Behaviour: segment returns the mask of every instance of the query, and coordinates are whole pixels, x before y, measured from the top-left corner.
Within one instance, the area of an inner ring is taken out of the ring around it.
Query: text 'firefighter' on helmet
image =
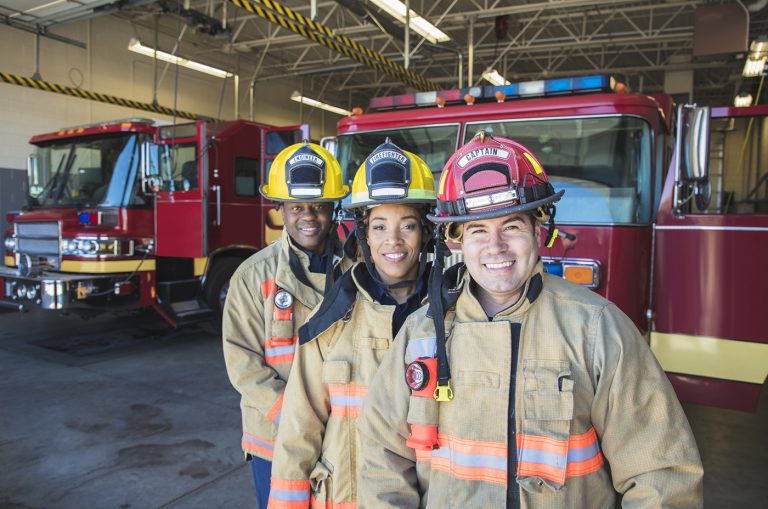
[[[343,184],[341,168],[335,156],[319,145],[305,141],[290,146],[282,150],[275,158],[270,168],[267,183],[261,187],[261,193],[265,198],[275,201],[327,202],[335,202],[340,201],[349,194],[349,186]]]
[[[423,226],[427,230],[423,236],[419,262],[419,271],[416,280],[420,280],[426,268],[428,252],[431,248],[432,224],[426,219],[428,211],[433,210],[436,199],[434,178],[431,171],[425,162],[415,154],[401,149],[387,138],[384,143],[378,146],[365,160],[358,170],[353,180],[351,199],[345,208],[355,213],[355,229],[345,245],[345,251],[350,258],[355,259],[358,246],[371,277],[385,288],[407,287],[413,285],[415,281],[410,280],[388,285],[379,279],[374,268],[367,239],[367,226],[366,211],[371,207],[388,204],[401,204],[413,206],[418,212]]]
[[[385,142],[377,147],[363,162],[354,177],[350,203],[344,207],[350,210],[387,203],[416,204],[424,204],[434,206],[436,198],[434,179],[431,171],[425,162],[415,154],[401,149],[387,138]]]
[[[444,167],[439,181],[437,214],[428,218],[436,223],[461,222],[499,217],[512,213],[531,212],[541,217],[554,215],[554,203],[562,197],[564,191],[555,192],[542,166],[533,154],[524,146],[512,140],[480,132],[470,141],[453,154]]]

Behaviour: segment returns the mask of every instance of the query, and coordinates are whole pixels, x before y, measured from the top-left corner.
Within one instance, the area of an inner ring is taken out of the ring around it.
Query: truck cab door
[[[305,139],[309,140],[309,126],[305,124],[274,128],[265,128],[262,132],[262,177],[261,181],[264,185],[268,182],[269,170],[273,161],[279,152],[290,145],[300,142]],[[284,225],[279,211],[275,208],[274,203],[268,200],[262,200],[262,217],[264,217],[264,246],[268,245],[280,239]]]
[[[157,256],[192,258],[199,258],[207,256],[206,219],[208,165],[205,153],[206,126],[204,122],[192,123],[159,128],[157,144],[158,150],[159,177],[156,181],[155,212],[155,249]]]
[[[768,271],[763,270],[768,249],[768,214],[758,209],[740,210],[750,198],[740,183],[766,171],[759,160],[740,159],[740,152],[752,153],[764,140],[759,133],[768,123],[768,107],[759,106],[750,115],[749,108],[713,108],[709,122],[694,118],[690,109],[679,111],[676,145],[672,166],[666,180],[655,227],[655,247],[652,309],[654,321],[650,339],[652,350],[667,373],[682,401],[753,411],[768,371],[768,338],[763,321],[766,311],[764,291],[768,284]],[[706,157],[709,168],[697,166]],[[750,130],[750,121],[757,125]]]

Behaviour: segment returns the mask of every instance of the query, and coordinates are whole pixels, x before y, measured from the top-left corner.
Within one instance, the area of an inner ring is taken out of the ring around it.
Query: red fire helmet
[[[540,207],[544,213],[549,215],[554,203],[562,197],[564,190],[555,192],[541,164],[526,147],[512,140],[480,132],[475,137],[453,154],[444,167],[440,179],[438,189],[437,215],[430,215],[429,219],[436,223],[461,222],[476,219],[489,219],[514,213],[530,211],[536,213]]]

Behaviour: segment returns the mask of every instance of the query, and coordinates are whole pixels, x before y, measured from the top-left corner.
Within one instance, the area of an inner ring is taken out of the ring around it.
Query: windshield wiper
[[[62,174],[66,174],[68,176],[62,180],[59,186],[58,192],[54,198],[54,202],[57,203],[60,201],[62,195],[67,188],[69,174],[77,156],[74,145],[72,145],[71,150],[67,158],[66,164],[60,173],[58,167],[56,176],[60,178]],[[64,160],[62,157],[62,164]],[[61,167],[61,162],[59,166]]]

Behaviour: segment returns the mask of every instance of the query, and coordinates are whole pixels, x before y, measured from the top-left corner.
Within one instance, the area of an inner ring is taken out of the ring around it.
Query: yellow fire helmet
[[[342,173],[339,163],[333,155],[321,146],[306,141],[292,145],[282,150],[275,158],[269,170],[268,183],[262,186],[260,190],[262,195],[269,200],[284,202],[288,201],[311,202],[339,202],[349,194],[349,186],[343,184]]]
[[[350,210],[388,203],[417,204],[435,205],[436,195],[434,177],[428,166],[419,156],[401,149],[387,137],[385,142],[377,147],[360,166],[354,178],[350,203],[344,206]]]

